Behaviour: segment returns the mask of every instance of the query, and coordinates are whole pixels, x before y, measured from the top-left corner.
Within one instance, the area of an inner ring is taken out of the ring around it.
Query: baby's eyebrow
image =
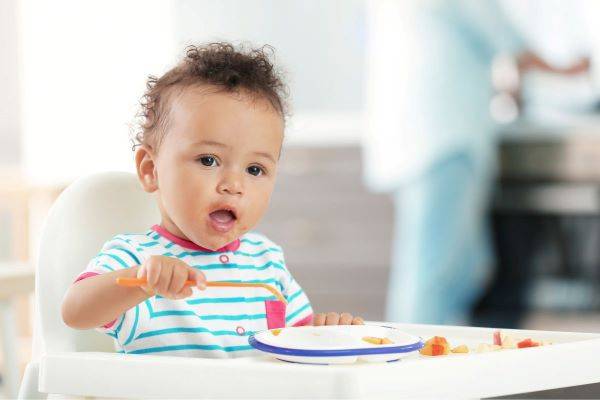
[[[253,154],[264,157],[270,160],[274,163],[276,163],[275,159],[271,154],[264,152],[253,152]]]
[[[217,146],[221,147],[228,148],[229,146],[223,143],[218,142],[210,140],[203,140],[199,142],[196,144],[205,145],[210,145]]]
[[[203,140],[199,142],[196,144],[201,145],[209,145],[221,147],[225,148],[229,148],[230,146],[226,144],[215,141],[209,140]],[[252,153],[270,160],[274,163],[276,163],[276,161],[274,157],[270,153],[257,151]]]

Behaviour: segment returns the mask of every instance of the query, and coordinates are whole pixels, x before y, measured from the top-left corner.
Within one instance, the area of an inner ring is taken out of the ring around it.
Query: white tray
[[[372,363],[360,362],[344,365],[307,365],[281,362],[270,357],[246,358],[223,360],[103,353],[66,353],[45,355],[40,362],[40,388],[42,392],[75,396],[133,398],[410,398],[420,397],[439,398],[474,398],[498,396],[595,383],[600,382],[600,334],[506,330],[513,335],[552,341],[555,345],[533,348],[441,357],[426,357],[415,354],[394,363]],[[426,339],[432,336],[445,336],[452,345],[463,343],[473,347],[482,342],[491,343],[494,329],[419,325],[378,324],[395,326],[408,333]]]

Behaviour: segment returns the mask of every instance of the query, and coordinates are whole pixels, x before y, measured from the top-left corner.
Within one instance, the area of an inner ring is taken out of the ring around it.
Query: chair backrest
[[[123,172],[107,172],[93,175],[79,179],[68,187],[59,197],[51,209],[43,229],[36,273],[36,331],[38,351],[44,353],[52,353],[66,351],[114,351],[112,339],[95,331],[77,331],[66,326],[62,320],[60,308],[65,292],[77,276],[100,250],[103,244],[115,234],[122,233],[144,232],[153,224],[160,220],[158,210],[152,197],[142,190],[135,175]]]

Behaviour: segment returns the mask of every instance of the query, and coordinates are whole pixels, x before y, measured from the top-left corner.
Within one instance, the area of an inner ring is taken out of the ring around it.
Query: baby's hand
[[[206,289],[206,278],[203,273],[191,267],[184,262],[176,258],[163,256],[151,256],[140,266],[137,272],[137,278],[146,278],[147,284],[141,288],[150,295],[157,294],[170,299],[182,299],[192,295],[192,288],[185,285],[186,280],[192,280],[196,282],[196,286],[201,290]]]
[[[361,317],[354,317],[348,313],[343,313],[339,314],[334,312],[330,312],[326,314],[324,313],[319,313],[314,316],[313,321],[313,326],[332,325],[362,325],[365,323]]]

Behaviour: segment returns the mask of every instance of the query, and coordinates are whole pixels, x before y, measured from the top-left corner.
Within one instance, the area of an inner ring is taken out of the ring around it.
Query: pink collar
[[[200,246],[195,243],[185,239],[179,237],[174,235],[161,226],[156,224],[151,227],[151,229],[167,239],[181,246],[182,247],[194,250],[199,250],[205,252],[219,252],[236,251],[240,246],[240,240],[238,239],[216,250],[211,250]]]

